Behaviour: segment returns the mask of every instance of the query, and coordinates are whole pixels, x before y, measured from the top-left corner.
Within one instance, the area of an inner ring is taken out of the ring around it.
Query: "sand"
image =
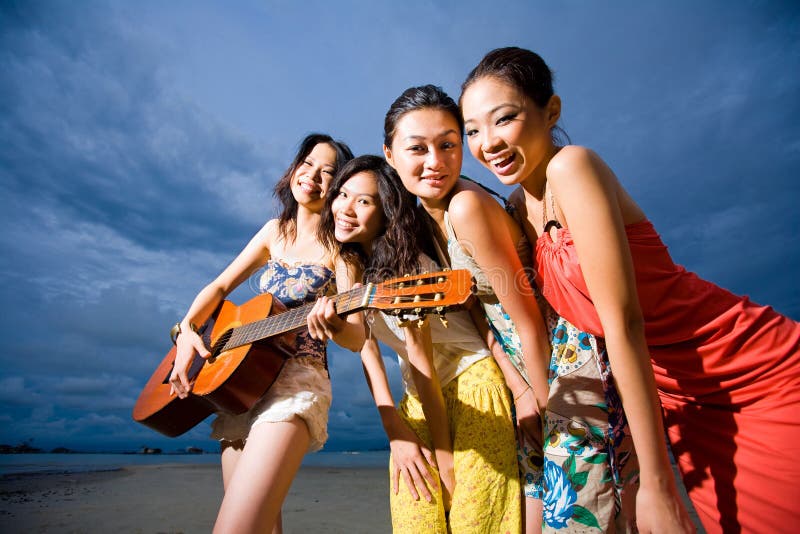
[[[221,471],[218,465],[160,465],[128,467],[116,471],[74,474],[7,476],[0,479],[0,533],[26,532],[55,533],[77,532],[194,533],[210,532],[222,497]],[[283,506],[284,532],[288,534],[312,532],[341,533],[391,533],[387,474],[384,468],[344,468],[302,467]]]
[[[161,465],[128,467],[115,471],[69,474],[25,475],[7,475],[0,478],[0,533],[91,533],[98,532],[147,533],[202,533],[211,531],[222,496],[221,471],[219,465]],[[387,472],[386,468],[339,468],[302,466],[283,506],[284,533],[291,534],[314,532],[360,534],[391,533]],[[699,532],[704,532],[685,494],[684,498]]]

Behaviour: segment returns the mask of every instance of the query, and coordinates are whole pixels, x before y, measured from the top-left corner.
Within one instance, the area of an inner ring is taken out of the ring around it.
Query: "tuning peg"
[[[398,322],[398,326],[402,328],[406,328],[410,326],[411,325],[411,321],[407,319],[403,319],[399,321]]]
[[[448,328],[449,325],[447,320],[444,314],[438,314],[438,318],[442,324],[444,328]]]
[[[419,286],[423,285],[425,283],[423,279],[421,278],[419,279],[417,279],[416,284]]]
[[[417,328],[421,328],[426,325],[427,320],[427,316],[421,316],[417,321]]]

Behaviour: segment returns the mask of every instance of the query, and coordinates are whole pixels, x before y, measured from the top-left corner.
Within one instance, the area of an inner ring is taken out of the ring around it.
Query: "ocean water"
[[[28,474],[51,474],[102,471],[116,470],[125,466],[179,464],[219,464],[220,460],[219,454],[212,453],[198,454],[143,454],[73,453],[64,454],[32,453],[30,454],[0,454],[0,476]],[[361,467],[388,467],[389,451],[322,451],[306,455],[303,466],[346,468]]]

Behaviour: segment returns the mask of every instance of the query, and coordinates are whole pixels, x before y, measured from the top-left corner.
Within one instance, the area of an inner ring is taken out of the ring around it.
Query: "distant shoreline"
[[[129,466],[186,465],[219,465],[220,457],[218,452],[193,454],[165,453],[155,454],[107,453],[33,453],[0,455],[0,476],[30,474],[44,474],[85,473],[97,471],[107,471]],[[308,455],[304,458],[303,465],[309,466],[337,468],[374,467],[388,467],[389,451],[380,451],[322,451]]]
[[[167,464],[129,466],[110,471],[57,474],[41,476],[0,477],[0,514],[5,528],[11,531],[60,532],[94,532],[102,525],[102,531],[135,532],[207,532],[211,530],[222,495],[221,471],[218,464]],[[333,533],[390,533],[388,465],[382,468],[349,467],[345,468],[302,466],[295,480],[283,508],[284,530],[287,534],[318,530]]]

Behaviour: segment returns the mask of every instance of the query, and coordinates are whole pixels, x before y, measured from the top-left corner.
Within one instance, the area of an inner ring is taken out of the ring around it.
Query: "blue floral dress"
[[[549,377],[550,389],[544,421],[543,496],[543,532],[635,532],[635,496],[639,480],[638,462],[620,397],[615,386],[603,341],[577,328],[540,301],[544,309],[552,345]]]
[[[537,292],[536,297],[550,333],[552,350],[549,371],[550,394],[543,422],[544,450],[518,442],[518,462],[525,496],[543,500],[543,532],[575,533],[582,532],[635,532],[635,498],[639,472],[632,441],[620,398],[615,387],[603,341],[581,331],[555,312]],[[445,211],[445,226],[447,230],[447,254],[451,268],[467,268],[473,275],[487,320],[496,339],[523,377],[528,380],[518,331],[492,290],[487,278],[475,261],[462,247]],[[517,252],[524,266],[530,266],[533,255],[528,241],[524,237],[517,245]],[[440,260],[445,261],[443,250],[439,250]]]
[[[324,342],[311,338],[305,328],[297,332],[294,343],[294,355],[285,362],[277,379],[261,399],[247,412],[237,415],[220,414],[212,424],[212,438],[224,441],[245,441],[252,427],[265,422],[287,421],[298,415],[307,423],[311,438],[309,451],[320,450],[327,439],[327,427],[328,413],[331,401],[331,388],[327,368],[326,346]],[[313,301],[319,296],[331,293],[335,288],[332,271],[323,265],[302,263],[291,265],[272,258],[267,263],[258,285],[262,292],[268,292],[289,309]]]

